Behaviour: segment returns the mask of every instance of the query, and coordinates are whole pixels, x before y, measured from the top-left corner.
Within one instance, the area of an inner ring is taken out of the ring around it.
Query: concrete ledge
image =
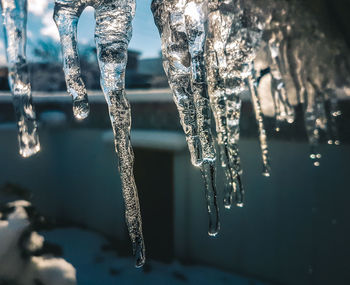
[[[33,93],[34,101],[38,120],[40,125],[40,129],[56,126],[62,126],[66,128],[79,129],[101,129],[99,130],[111,129],[110,120],[106,103],[104,97],[100,91],[91,91],[89,96],[91,105],[91,110],[90,115],[85,121],[75,121],[72,114],[72,101],[70,97],[66,92],[50,93]],[[149,90],[127,90],[127,95],[131,103],[132,127],[137,130],[152,130],[176,132],[182,132],[177,109],[173,101],[170,89],[153,89]],[[266,116],[264,120],[266,130],[269,140],[300,141],[306,142],[307,140],[304,123],[302,106],[298,105],[295,109],[296,113],[296,120],[294,124],[290,125],[286,123],[281,125],[281,129],[279,133],[275,133],[275,119]],[[240,126],[242,138],[258,138],[258,130],[253,107],[248,97],[242,104],[241,119]],[[350,98],[339,101],[339,105],[342,115],[337,120],[341,143],[350,144],[350,131],[348,127],[348,123],[350,116]],[[12,98],[8,92],[0,93],[0,124],[5,123],[15,122],[15,117],[12,102]],[[321,143],[327,143],[326,135],[322,134]]]
[[[132,130],[131,133],[131,139],[133,147],[158,150],[163,151],[174,151],[172,152],[182,151],[187,148],[187,144],[185,138],[183,134],[179,132],[169,131],[147,130]],[[105,131],[102,135],[102,140],[107,144],[113,144],[113,131]]]
[[[170,89],[133,89],[131,90],[126,90],[126,94],[129,100],[136,103],[143,102],[173,102],[172,94]],[[72,100],[67,92],[61,91],[63,92],[33,92],[32,94],[34,103],[54,103],[71,102]],[[89,101],[93,103],[98,103],[105,102],[105,98],[101,90],[88,90],[87,93],[88,93]],[[12,102],[11,93],[8,91],[2,91],[0,94],[0,103]]]

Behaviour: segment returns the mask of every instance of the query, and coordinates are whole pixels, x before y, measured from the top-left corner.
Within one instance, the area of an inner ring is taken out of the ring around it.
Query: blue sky
[[[136,0],[137,4],[136,16],[133,23],[133,37],[130,43],[130,48],[140,51],[142,59],[143,58],[157,57],[160,50],[160,42],[158,32],[153,20],[152,14],[150,10],[150,5],[152,0]],[[28,51],[41,39],[49,38],[52,39],[58,43],[58,33],[55,25],[52,19],[53,7],[53,0],[28,0],[28,8],[29,12],[28,19],[28,29],[27,33],[28,39]],[[92,8],[87,8],[82,15],[79,22],[78,31],[78,38],[80,43],[87,45],[94,45],[93,35],[94,31],[94,12]],[[0,45],[0,63],[4,63],[5,57],[3,39]],[[1,37],[3,38],[2,28],[1,30]],[[28,52],[29,59],[30,61],[30,52]]]

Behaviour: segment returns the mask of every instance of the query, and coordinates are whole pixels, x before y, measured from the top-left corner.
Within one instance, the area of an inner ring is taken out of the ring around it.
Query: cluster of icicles
[[[317,24],[298,1],[268,0],[153,0],[151,8],[161,37],[164,69],[169,81],[191,155],[192,164],[200,168],[205,184],[205,192],[209,217],[209,235],[216,236],[220,227],[215,180],[217,156],[219,157],[227,182],[224,191],[224,206],[229,209],[233,203],[242,208],[244,201],[244,192],[241,178],[242,174],[238,145],[240,132],[239,127],[241,104],[241,94],[249,89],[258,126],[264,176],[270,176],[269,153],[261,103],[262,90],[260,84],[264,80],[270,87],[269,92],[274,105],[277,132],[283,122],[293,123],[295,118],[294,106],[303,103],[305,126],[311,147],[311,157],[317,167],[321,155],[317,149],[321,131],[326,133],[329,144],[339,144],[336,120],[340,113],[337,102],[336,89],[346,85],[350,62],[344,55],[344,45],[339,41],[330,41]],[[55,0],[54,19],[60,34],[64,63],[64,70],[68,93],[73,97],[73,112],[76,119],[85,119],[89,113],[88,96],[81,76],[77,44],[77,25],[80,15],[88,5],[95,9],[96,24],[95,37],[99,65],[101,72],[101,86],[107,102],[115,139],[115,147],[119,160],[119,167],[126,212],[126,220],[132,242],[137,268],[146,262],[139,202],[133,172],[133,152],[130,141],[130,105],[125,96],[125,73],[128,46],[132,32],[132,22],[135,11],[135,0]],[[40,151],[35,113],[31,100],[31,92],[25,55],[27,0],[1,0],[6,42],[10,86],[17,117],[20,155],[28,157]],[[211,133],[211,113],[215,114],[216,136]],[[218,154],[215,145],[216,141],[218,146]]]

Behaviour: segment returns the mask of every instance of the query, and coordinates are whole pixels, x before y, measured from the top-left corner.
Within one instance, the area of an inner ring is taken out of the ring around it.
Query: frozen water
[[[238,206],[243,206],[243,196],[244,192],[241,181],[242,169],[240,165],[240,161],[238,145],[240,131],[239,126],[241,107],[241,101],[240,94],[246,89],[245,85],[251,75],[249,64],[254,58],[262,37],[262,30],[264,25],[261,10],[248,1],[230,0],[232,1],[219,2],[211,1],[209,8],[209,29],[206,54],[208,73],[207,81],[208,80],[210,100],[216,123],[217,139],[220,151],[221,164],[224,169],[227,182],[225,189],[224,200],[224,206],[229,209],[233,201]]]
[[[286,10],[283,4],[278,3],[272,11],[272,17],[266,26],[264,33],[264,38],[266,39],[267,43],[266,47],[271,60],[270,68],[271,78],[271,91],[275,107],[276,131],[279,131],[281,122],[286,121],[290,123],[294,122],[294,108],[290,105],[285,82],[285,76],[286,72],[285,68],[286,64],[283,55],[285,44],[283,31],[284,26],[286,23],[285,19],[286,15]]]
[[[305,128],[311,148],[310,156],[315,166],[319,166],[321,157],[318,147],[324,134],[328,144],[340,145],[336,119],[341,113],[338,104],[336,89],[349,85],[350,59],[345,55],[346,49],[343,43],[334,41],[323,31],[320,24],[299,1],[271,0],[260,1],[246,0],[153,0],[152,7],[155,22],[159,30],[162,44],[163,65],[170,85],[190,152],[192,164],[200,168],[204,180],[209,222],[209,235],[216,236],[220,228],[216,184],[216,154],[211,128],[211,110],[214,114],[219,154],[227,182],[224,191],[224,206],[229,209],[233,203],[241,207],[244,203],[244,191],[241,180],[242,172],[239,149],[241,106],[241,95],[248,87],[250,91],[258,127],[263,166],[263,175],[270,176],[269,152],[260,97],[266,94],[259,94],[259,80],[254,65],[254,61],[259,48],[264,56],[271,87],[269,91],[274,105],[275,128],[278,132],[284,122],[293,123],[295,119],[294,105],[302,104]],[[131,116],[130,105],[125,96],[125,72],[127,60],[127,50],[132,34],[132,22],[135,12],[135,0],[55,0],[54,18],[60,34],[67,91],[73,97],[73,115],[79,120],[86,118],[89,113],[88,97],[81,75],[77,43],[77,25],[81,14],[87,6],[94,7],[96,21],[95,38],[99,67],[101,71],[101,86],[107,102],[113,131],[125,203],[125,215],[138,268],[146,262],[139,202],[133,171],[134,156],[130,141]],[[9,68],[9,82],[16,112],[19,134],[20,154],[24,157],[32,155],[40,150],[34,109],[31,103],[31,92],[25,54],[27,4],[26,0],[0,0],[3,13],[7,56]]]
[[[77,28],[79,17],[83,11],[87,4],[86,1],[73,1],[57,0],[55,3],[54,19],[59,31],[63,58],[64,71],[68,93],[73,97],[73,115],[79,120],[84,119],[88,116],[89,112],[88,98],[85,86],[81,76],[79,57],[77,46]]]
[[[251,74],[248,78],[247,81],[250,91],[254,108],[256,120],[258,125],[259,133],[260,146],[261,150],[263,165],[263,170],[262,174],[269,178],[271,169],[270,168],[270,160],[268,147],[267,140],[267,136],[266,131],[264,125],[264,117],[261,108],[261,104],[259,96],[257,89],[257,83],[256,72],[252,63],[251,66]]]
[[[225,187],[224,204],[226,208],[231,207],[232,202],[243,203],[242,198],[237,196],[233,198],[233,194],[244,193],[239,184],[241,172],[238,147],[239,131],[239,125],[241,102],[239,93],[243,88],[241,79],[236,76],[237,72],[234,73],[235,63],[235,51],[227,50],[226,46],[236,47],[228,42],[231,31],[231,26],[234,26],[233,17],[234,13],[226,8],[234,9],[233,0],[229,6],[221,5],[217,3],[211,3],[209,11],[209,29],[207,42],[206,59],[208,66],[207,77],[210,100],[216,124],[217,140],[219,147],[221,163],[226,177],[227,183]]]
[[[152,3],[152,10],[155,22],[159,30],[162,44],[163,66],[173,93],[175,102],[179,111],[180,121],[184,130],[191,156],[191,160],[193,165],[200,167],[205,183],[205,187],[209,220],[209,235],[214,236],[218,233],[220,225],[216,199],[215,170],[215,164],[216,156],[211,131],[210,105],[206,80],[206,71],[204,55],[207,32],[207,1],[182,0],[168,1],[154,0]]]
[[[135,0],[104,1],[100,0],[55,0],[54,18],[60,33],[62,47],[64,58],[64,69],[68,90],[73,97],[73,110],[76,118],[83,118],[87,116],[89,111],[86,91],[81,77],[77,49],[77,22],[83,10],[88,6],[92,6],[95,10],[96,25],[95,32],[95,38],[99,67],[101,71],[101,85],[107,104],[114,134],[115,148],[118,158],[118,163],[122,184],[122,188],[125,205],[125,216],[136,260],[136,266],[141,267],[145,261],[145,249],[142,231],[142,223],[137,190],[133,172],[134,156],[130,140],[131,116],[130,105],[125,95],[125,72],[127,60],[127,50],[132,34],[132,22],[135,12]]]
[[[303,104],[305,128],[310,145],[310,157],[313,161],[315,166],[319,166],[321,155],[317,149],[323,134],[327,137],[328,143],[338,145],[340,141],[336,124],[336,118],[340,113],[337,102],[336,87],[338,81],[343,87],[346,80],[342,79],[341,71],[335,66],[338,58],[347,53],[338,41],[334,42],[329,35],[324,33],[321,25],[302,3],[297,1],[270,1],[271,17],[267,20],[263,38],[266,43],[266,53],[269,58],[269,66],[271,78],[271,93],[275,108],[276,130],[278,131],[283,121],[291,123],[295,120],[294,104]],[[345,58],[341,62],[346,62]],[[343,68],[343,72],[348,73]]]
[[[15,110],[17,121],[18,130],[19,152],[21,156],[28,157],[33,155],[40,151],[40,145],[34,107],[32,104],[31,89],[28,68],[26,60],[26,34],[27,12],[27,0],[1,0],[1,4],[3,19],[7,59],[9,74],[9,84],[13,99],[13,103]]]

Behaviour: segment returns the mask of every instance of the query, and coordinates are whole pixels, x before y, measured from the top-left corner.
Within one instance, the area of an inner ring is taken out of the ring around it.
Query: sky
[[[135,18],[133,24],[133,37],[130,43],[130,48],[141,52],[141,58],[150,58],[159,56],[160,46],[160,41],[158,32],[153,20],[152,14],[150,10],[151,0],[136,0],[137,5]],[[59,44],[59,38],[57,30],[52,18],[54,0],[28,0],[28,13],[27,34],[28,40],[27,49],[28,59],[31,60],[30,50],[35,46],[40,39],[44,40],[48,38],[53,40]],[[78,26],[78,39],[81,44],[94,46],[94,41],[93,37],[94,31],[94,8],[88,7],[83,13],[80,18]],[[0,29],[0,35],[2,40],[0,42],[0,64],[5,63],[5,52],[2,29]]]

